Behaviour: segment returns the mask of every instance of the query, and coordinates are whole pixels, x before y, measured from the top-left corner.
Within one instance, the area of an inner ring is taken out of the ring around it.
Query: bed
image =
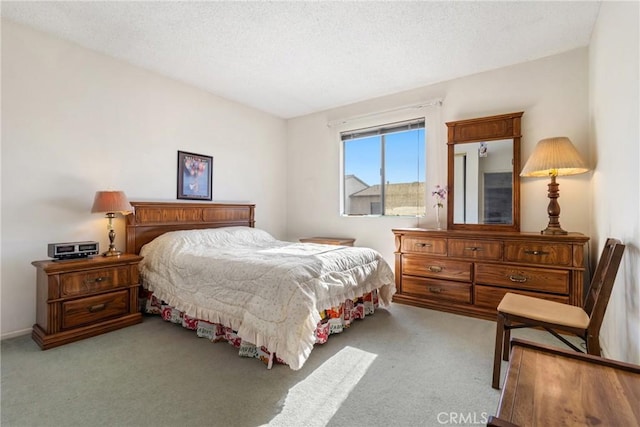
[[[138,253],[144,257],[140,265],[142,309],[148,313],[161,315],[164,319],[181,325],[214,342],[225,341],[237,348],[240,355],[262,359],[270,367],[275,363],[282,363],[297,371],[303,366],[315,344],[326,342],[330,334],[340,332],[351,325],[352,321],[373,313],[379,304],[388,305],[396,288],[392,271],[378,252],[365,248],[279,241],[265,231],[255,228],[254,214],[255,206],[250,204],[191,203],[183,202],[131,202],[136,212],[127,216],[126,236],[127,252]]]

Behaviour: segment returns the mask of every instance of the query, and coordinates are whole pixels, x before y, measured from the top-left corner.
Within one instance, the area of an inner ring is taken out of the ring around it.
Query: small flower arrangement
[[[436,200],[436,204],[433,206],[440,208],[444,207],[443,203],[446,198],[447,192],[447,188],[439,185],[436,185],[433,192],[432,190],[432,195]]]

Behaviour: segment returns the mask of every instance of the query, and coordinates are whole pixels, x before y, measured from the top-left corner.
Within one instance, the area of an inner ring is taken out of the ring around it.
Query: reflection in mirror
[[[454,172],[454,214],[453,223],[458,224],[513,224],[512,204],[513,200],[513,167],[513,139],[502,140],[459,144],[455,145]]]

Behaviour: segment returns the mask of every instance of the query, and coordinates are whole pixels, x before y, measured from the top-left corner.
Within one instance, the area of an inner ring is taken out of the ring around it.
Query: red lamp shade
[[[133,208],[128,201],[124,192],[120,191],[98,191],[95,195],[94,202],[91,211],[93,213],[113,213],[117,212],[124,213],[132,212]]]

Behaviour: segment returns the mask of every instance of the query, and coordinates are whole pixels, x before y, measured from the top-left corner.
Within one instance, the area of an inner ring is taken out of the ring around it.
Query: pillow
[[[270,245],[277,241],[274,237],[264,230],[243,226],[235,226],[210,229],[204,229],[184,230],[169,232],[161,235],[142,247],[140,254],[143,256],[147,256],[152,252],[167,250],[174,250],[178,248],[201,246],[200,247],[220,248],[230,248],[246,246],[253,246],[262,247]]]

